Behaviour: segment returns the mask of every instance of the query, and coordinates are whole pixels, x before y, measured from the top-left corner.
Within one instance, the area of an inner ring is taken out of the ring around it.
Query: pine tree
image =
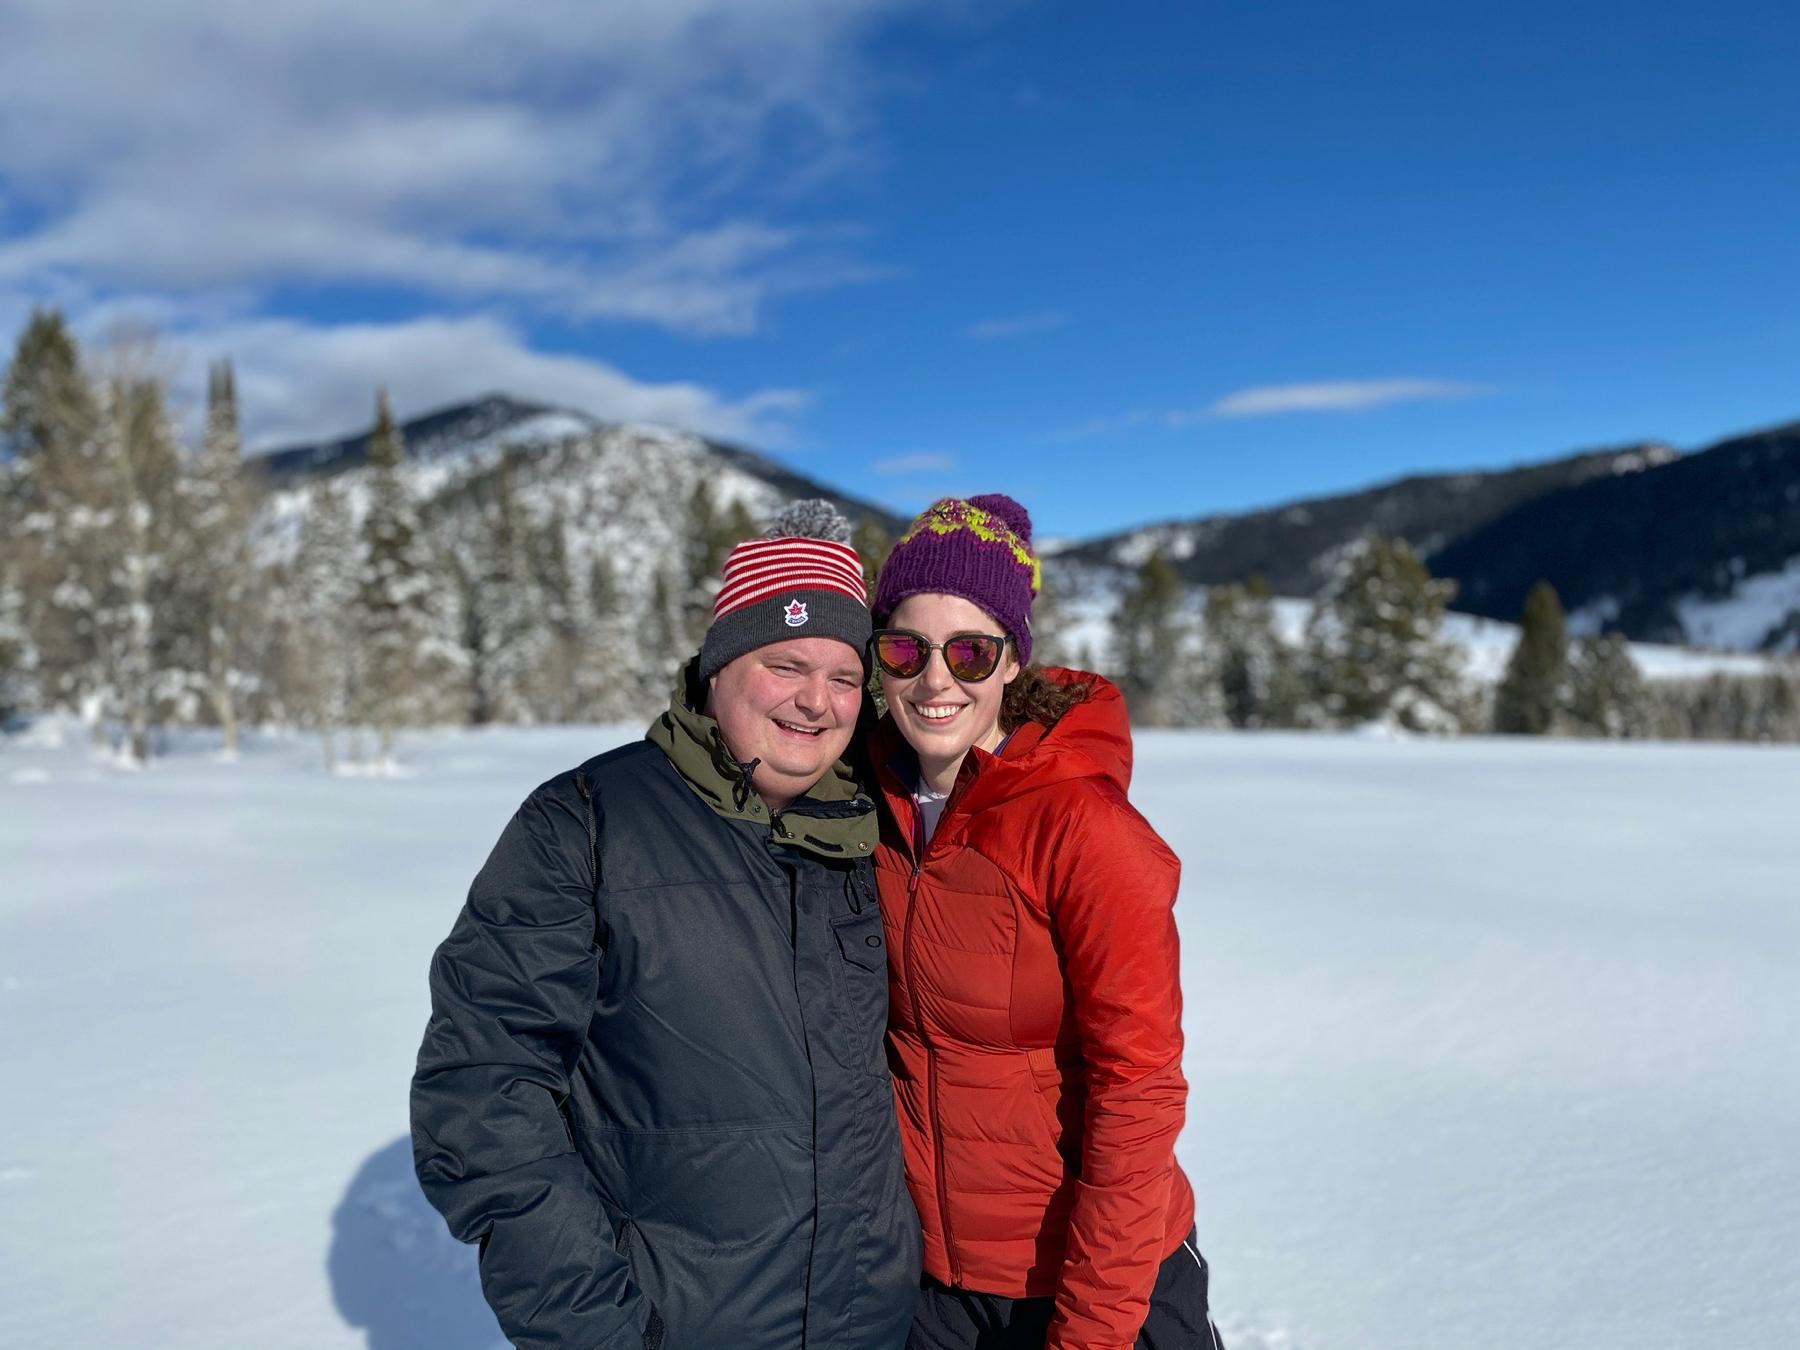
[[[33,657],[25,628],[23,593],[4,558],[0,558],[0,726],[4,726],[21,711],[33,703],[32,672]]]
[[[18,339],[0,397],[0,455],[32,460],[77,454],[94,433],[99,413],[90,384],[82,369],[78,345],[59,309],[36,309]]]
[[[417,512],[401,470],[405,448],[384,391],[378,396],[376,425],[369,444],[369,506],[363,522],[363,569],[357,594],[362,647],[361,718],[376,729],[380,761],[390,761],[396,729],[422,721],[432,703],[428,686],[431,648],[438,636],[431,559],[420,538]]]
[[[702,586],[719,572],[730,548],[744,536],[732,534],[733,518],[719,510],[711,484],[704,475],[697,479],[688,500],[684,543],[685,551],[686,579],[690,587]]]
[[[286,686],[303,723],[320,736],[328,771],[336,766],[336,735],[348,723],[356,707],[359,641],[357,602],[361,567],[357,531],[342,491],[327,479],[312,484],[288,581],[283,615],[289,635],[285,647]]]
[[[879,573],[893,547],[894,541],[880,521],[872,516],[863,516],[854,527],[851,541],[861,560],[867,593],[873,601]]]
[[[1459,730],[1468,715],[1468,694],[1462,683],[1459,652],[1439,635],[1443,616],[1456,587],[1453,581],[1434,579],[1406,541],[1368,534],[1345,550],[1308,623],[1305,654],[1306,678],[1312,703],[1330,724],[1351,726],[1383,719],[1409,730],[1447,733]]]
[[[576,696],[569,720],[612,722],[632,720],[644,714],[646,707],[667,696],[667,671],[661,663],[649,670],[641,650],[642,635],[635,627],[635,606],[628,607],[610,555],[596,552],[589,562],[585,616],[580,626],[581,649],[573,684]]]
[[[80,351],[59,311],[36,310],[19,340],[6,374],[0,433],[8,463],[4,513],[0,515],[0,547],[5,553],[4,569],[18,591],[19,619],[35,670],[38,698],[77,709],[94,718],[98,736],[103,702],[97,640],[89,608],[102,582],[112,495],[99,453],[100,409],[94,388],[83,371]]]
[[[615,570],[608,555],[599,551],[593,555],[589,568],[587,601],[590,614],[596,621],[604,621],[615,616],[620,608],[620,596]]]
[[[1580,639],[1569,673],[1568,716],[1573,727],[1582,734],[1600,737],[1642,739],[1656,734],[1656,710],[1654,701],[1622,634],[1614,633]]]
[[[169,418],[161,382],[150,370],[153,353],[124,349],[115,355],[117,369],[103,386],[97,457],[103,501],[99,516],[107,528],[87,536],[95,604],[91,615],[104,703],[123,722],[126,754],[140,764],[149,758],[151,732],[161,711],[195,683],[196,671],[182,663],[184,635],[171,626],[178,558],[174,555],[180,459],[174,428]]]
[[[182,483],[184,518],[182,573],[190,598],[202,688],[223,734],[227,754],[237,749],[242,696],[255,684],[250,647],[260,623],[260,578],[251,549],[250,530],[252,511],[243,473],[242,449],[234,374],[228,361],[210,369],[206,426],[201,452],[191,463]]]
[[[678,667],[691,653],[685,616],[680,602],[677,583],[671,578],[671,571],[667,566],[656,569],[653,579],[649,610],[642,628],[646,661],[646,683],[659,679],[666,685]]]
[[[1141,565],[1131,589],[1122,597],[1113,620],[1120,684],[1136,722],[1145,725],[1168,725],[1176,719],[1177,686],[1186,674],[1181,659],[1184,635],[1184,583],[1171,561],[1158,549]]]
[[[476,599],[483,616],[479,665],[485,684],[478,700],[487,717],[512,724],[535,721],[532,684],[539,672],[546,642],[541,597],[528,552],[529,527],[514,492],[514,453],[504,451],[498,470],[498,498],[491,517],[485,552],[485,565]]]
[[[1068,618],[1062,605],[1056,576],[1049,568],[1045,568],[1042,583],[1032,605],[1030,617],[1033,642],[1033,663],[1040,665],[1072,665],[1071,657],[1063,650]]]
[[[1275,631],[1272,590],[1260,575],[1247,583],[1214,586],[1207,593],[1202,622],[1204,639],[1202,676],[1215,690],[1225,722],[1238,729],[1294,725],[1304,693],[1294,653]]]
[[[581,683],[595,633],[576,589],[570,558],[567,517],[561,502],[556,502],[542,527],[529,532],[527,551],[538,601],[542,652],[531,686],[533,704],[537,718],[565,722],[580,720],[590,701]]]
[[[1521,621],[1520,634],[1495,694],[1493,729],[1502,734],[1545,735],[1554,729],[1568,693],[1568,645],[1563,608],[1553,586],[1541,579],[1528,594]]]
[[[708,478],[698,477],[688,502],[684,533],[685,586],[681,597],[684,616],[684,646],[697,646],[710,622],[713,599],[720,583],[723,563],[733,545],[756,534],[754,523],[741,499],[734,499],[728,509],[721,511]]]
[[[125,753],[140,763],[149,757],[152,728],[167,713],[182,714],[194,672],[186,665],[186,631],[179,625],[178,499],[180,458],[155,348],[147,342],[119,342],[107,352],[107,375],[92,382],[83,371],[77,346],[57,313],[34,314],[7,374],[4,436],[17,461],[17,539],[10,542],[7,568],[16,580],[43,698],[81,709],[101,737],[110,718],[122,723]]]
[[[1800,670],[1795,670],[1791,662],[1784,668],[1771,673],[1768,679],[1767,724],[1768,739],[1785,743],[1800,741]]]

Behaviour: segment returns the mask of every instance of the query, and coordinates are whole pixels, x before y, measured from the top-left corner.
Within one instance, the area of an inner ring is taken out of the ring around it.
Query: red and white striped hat
[[[722,586],[715,600],[713,620],[702,644],[699,675],[706,680],[731,661],[759,647],[794,638],[825,637],[843,641],[863,655],[872,629],[861,558],[848,542],[849,524],[827,502],[798,503],[780,516],[769,536],[736,544],[724,561]]]

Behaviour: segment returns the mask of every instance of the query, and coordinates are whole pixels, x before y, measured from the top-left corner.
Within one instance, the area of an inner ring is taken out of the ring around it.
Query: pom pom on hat
[[[780,511],[765,532],[764,538],[809,538],[849,544],[852,538],[851,524],[829,500],[821,498],[795,500]]]
[[[1001,519],[1024,544],[1032,543],[1032,522],[1028,510],[1020,503],[1006,494],[984,494],[968,498],[968,504]]]
[[[698,675],[707,680],[735,659],[761,647],[793,638],[824,637],[844,642],[864,657],[871,628],[861,560],[850,542],[850,524],[829,501],[814,498],[797,501],[780,511],[764,536],[737,544],[723,564],[723,583],[715,598],[713,620],[702,642]]]

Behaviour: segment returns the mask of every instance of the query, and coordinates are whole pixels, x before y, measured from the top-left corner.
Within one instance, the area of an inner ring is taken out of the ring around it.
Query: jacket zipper
[[[926,845],[923,837],[923,819],[917,801],[913,799],[915,854],[909,881],[909,902],[903,934],[903,960],[906,970],[914,1018],[927,1053],[929,1114],[933,1137],[937,1194],[951,1284],[960,1286],[962,1282],[953,1237],[946,1177],[942,1126],[938,1111],[939,1092],[937,1055],[924,1021],[911,959],[911,939]]]

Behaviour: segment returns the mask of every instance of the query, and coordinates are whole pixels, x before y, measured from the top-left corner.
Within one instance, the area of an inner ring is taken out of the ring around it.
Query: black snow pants
[[[1042,1350],[1054,1307],[1052,1298],[1009,1298],[964,1290],[925,1278],[906,1350]],[[1207,1268],[1191,1234],[1162,1264],[1151,1296],[1149,1313],[1136,1342],[1137,1350],[1225,1350],[1209,1314]]]

